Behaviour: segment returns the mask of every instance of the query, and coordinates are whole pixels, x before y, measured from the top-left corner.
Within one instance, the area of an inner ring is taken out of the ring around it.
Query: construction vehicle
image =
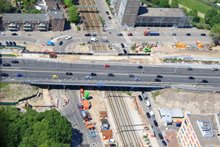
[[[57,58],[57,54],[53,52],[50,52],[49,55],[50,58]]]
[[[200,41],[196,41],[197,47],[199,48],[203,48],[204,46],[202,42]]]
[[[186,44],[185,43],[177,42],[175,45],[176,48],[182,49],[186,48]]]

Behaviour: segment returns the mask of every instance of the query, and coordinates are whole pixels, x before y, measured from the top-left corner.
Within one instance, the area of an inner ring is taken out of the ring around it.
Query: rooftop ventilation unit
[[[203,137],[213,137],[213,131],[212,126],[210,121],[201,120],[197,120],[197,124],[201,133]]]

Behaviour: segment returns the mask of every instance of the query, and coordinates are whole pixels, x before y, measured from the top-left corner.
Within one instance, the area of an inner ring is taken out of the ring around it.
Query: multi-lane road
[[[124,85],[139,86],[156,85],[160,85],[179,84],[183,84],[198,85],[196,84],[210,85],[220,87],[220,70],[214,70],[211,68],[194,68],[187,66],[142,66],[143,68],[137,67],[141,65],[128,64],[124,65],[116,64],[110,64],[109,63],[110,67],[106,67],[103,65],[107,63],[74,63],[54,62],[46,60],[17,59],[15,58],[3,58],[1,62],[1,74],[4,73],[9,75],[7,76],[1,76],[1,81],[12,82],[23,82],[35,84],[50,84],[73,85],[77,84],[82,85],[88,85],[90,84],[99,86],[110,85]],[[12,63],[13,60],[16,60],[20,63]],[[53,75],[57,75],[59,78],[52,78]],[[4,66],[6,62],[11,66]],[[67,72],[71,73],[71,75],[67,75]],[[91,75],[91,73],[95,73],[95,75]]]

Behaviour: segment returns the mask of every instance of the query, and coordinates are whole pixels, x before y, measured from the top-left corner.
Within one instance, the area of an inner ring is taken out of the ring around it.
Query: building
[[[1,14],[0,21],[0,30],[11,31],[49,31],[47,30],[56,31],[63,31],[65,26],[65,20],[63,12],[59,10],[58,3],[54,0],[45,0],[46,8],[46,13],[40,14],[34,14],[14,13],[5,13]]]
[[[185,15],[185,14],[182,9],[176,8],[149,8],[141,6],[140,0],[111,0],[111,5],[117,18],[119,23],[123,26],[133,27],[136,26],[141,26],[162,27],[170,27],[174,26],[179,27],[190,27],[191,18]]]
[[[178,141],[181,147],[219,147],[220,145],[220,129],[219,127],[220,113],[213,115],[202,115],[190,114],[186,114],[186,115],[179,130],[177,135]]]
[[[172,109],[161,108],[160,110],[159,108],[159,112],[162,119],[165,124],[171,124],[173,122],[177,122],[181,120],[182,120],[182,119],[184,116],[183,112],[180,108]]]

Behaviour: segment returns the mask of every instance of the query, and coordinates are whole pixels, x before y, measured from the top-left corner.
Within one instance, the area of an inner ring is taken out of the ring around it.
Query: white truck
[[[90,41],[95,42],[99,41],[98,40],[97,38],[93,37],[91,37]]]

